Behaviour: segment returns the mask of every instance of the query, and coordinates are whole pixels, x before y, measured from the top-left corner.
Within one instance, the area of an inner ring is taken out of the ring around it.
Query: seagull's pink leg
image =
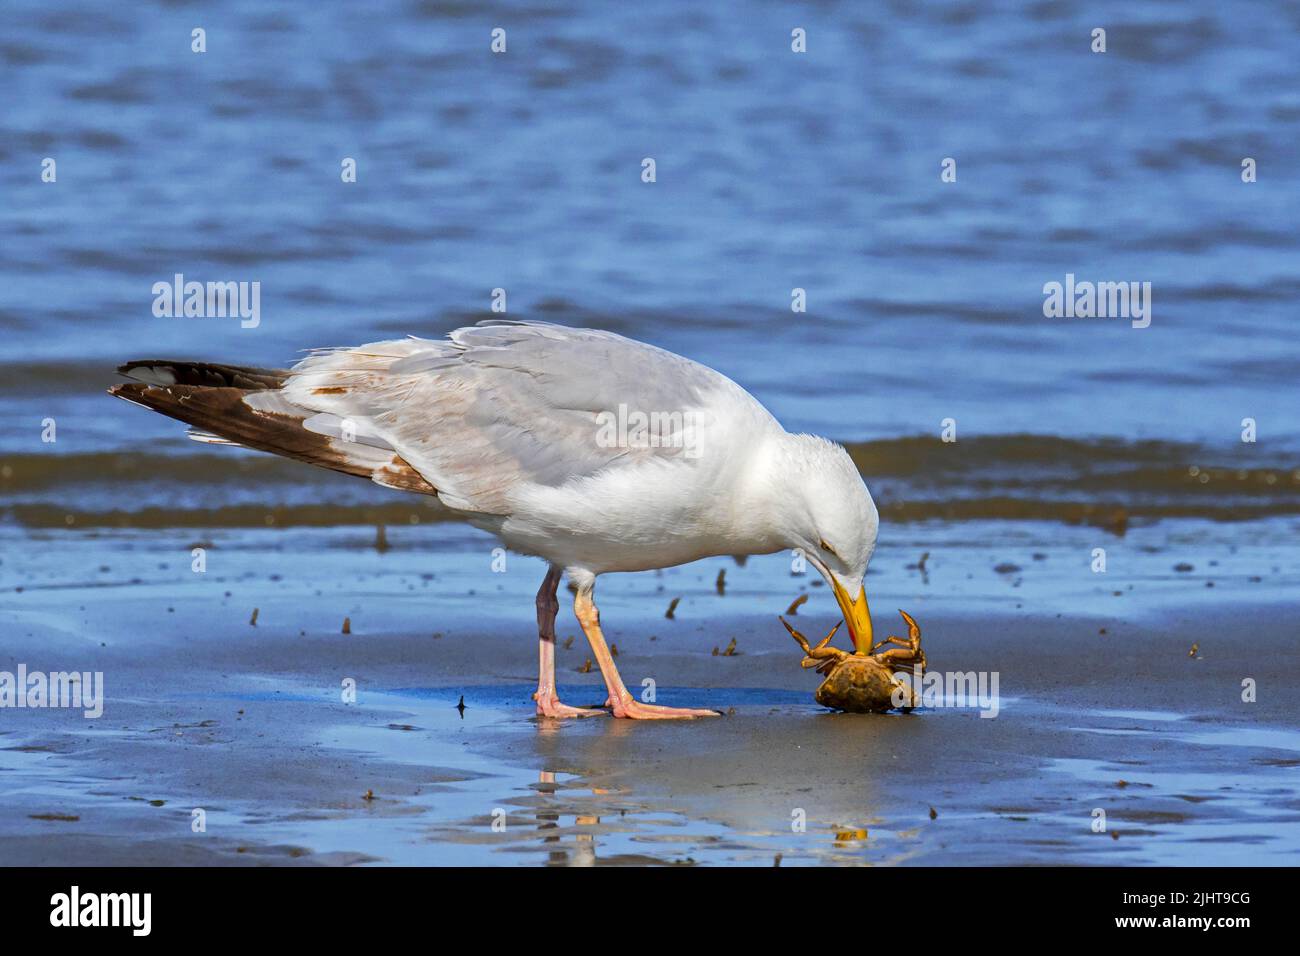
[[[537,595],[536,604],[539,633],[539,683],[534,698],[537,702],[537,716],[556,718],[605,715],[603,710],[572,707],[559,701],[555,683],[554,663],[555,659],[555,622],[558,611],[557,589],[562,571],[557,567],[551,565]]]
[[[600,628],[598,611],[593,600],[593,581],[579,581],[575,602],[575,613],[597,659],[609,693],[607,705],[612,707],[614,717],[636,719],[681,719],[721,715],[716,711],[703,709],[673,708],[643,703],[634,699],[622,681]]]

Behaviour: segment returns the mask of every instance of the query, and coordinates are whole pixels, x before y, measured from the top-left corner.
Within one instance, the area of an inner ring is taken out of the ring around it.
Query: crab
[[[907,670],[915,679],[923,675],[927,662],[921,646],[921,632],[918,624],[910,615],[900,609],[900,614],[908,626],[908,639],[892,635],[872,646],[869,653],[844,651],[829,644],[842,624],[842,620],[815,646],[781,616],[781,622],[806,654],[800,666],[815,669],[826,678],[814,693],[817,702],[828,708],[856,713],[882,713],[896,708],[906,711],[918,705],[919,697],[911,683],[898,675]]]

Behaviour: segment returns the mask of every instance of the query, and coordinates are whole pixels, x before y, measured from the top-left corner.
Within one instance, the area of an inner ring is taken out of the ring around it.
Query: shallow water
[[[95,615],[71,613],[69,592],[101,602],[118,593],[122,601],[193,607],[218,605],[242,625],[255,603],[262,607],[261,624],[334,631],[345,614],[357,630],[411,627],[440,632],[440,625],[425,626],[430,611],[454,623],[527,619],[545,565],[538,559],[510,554],[501,564],[494,537],[465,525],[445,524],[389,526],[379,548],[375,529],[366,527],[45,529],[0,528],[0,610],[93,621]],[[868,587],[880,626],[894,626],[892,607],[903,606],[923,621],[930,611],[1013,609],[1072,618],[1123,618],[1135,624],[1160,619],[1169,607],[1212,607],[1230,599],[1259,603],[1291,601],[1300,585],[1300,553],[1295,549],[1296,522],[1289,517],[1238,523],[1195,521],[1136,525],[1122,537],[1086,525],[1064,526],[1049,522],[927,522],[885,527],[868,575]],[[753,618],[768,628],[800,593],[812,598],[800,614],[834,623],[834,602],[816,572],[795,570],[789,554],[750,557],[743,565],[720,557],[658,572],[605,575],[600,584],[601,605],[614,621],[664,636],[699,626],[717,612]],[[196,574],[191,552],[203,547],[205,571]],[[663,619],[669,601],[681,598],[673,623]],[[1105,550],[1105,570],[1097,570],[1096,548]],[[725,572],[724,596],[717,593],[718,572]]]
[[[499,744],[502,735],[542,735],[558,729],[522,717],[515,689],[478,687],[463,695],[419,688],[367,696],[367,706],[410,713],[414,729],[394,733],[391,724],[339,727],[323,736],[329,746],[356,749],[391,761],[453,766],[468,778],[413,801],[420,812],[409,820],[399,818],[389,827],[369,825],[380,832],[379,840],[334,828],[333,821],[285,834],[296,842],[348,850],[359,845],[390,863],[508,865],[515,861],[580,866],[603,862],[687,863],[699,860],[705,850],[725,849],[769,856],[774,852],[731,832],[727,827],[646,802],[635,792],[585,782],[577,775],[543,765],[525,769],[480,752]],[[463,696],[466,706],[462,715],[453,703]]]
[[[854,819],[813,819],[803,830],[792,830],[781,802],[774,798],[765,825],[722,823],[730,807],[708,795],[692,798],[652,772],[624,772],[613,785],[599,770],[590,777],[548,766],[540,753],[531,768],[500,759],[502,739],[578,733],[595,739],[612,734],[600,719],[563,727],[522,718],[510,689],[479,686],[466,696],[463,716],[446,690],[409,689],[367,696],[367,707],[409,713],[414,725],[370,724],[335,728],[321,735],[321,744],[395,761],[454,767],[467,779],[439,786],[384,813],[340,813],[258,821],[274,839],[328,853],[362,853],[380,863],[510,865],[515,861],[583,866],[599,863],[721,864],[780,865],[933,862],[948,855],[941,839],[884,799],[865,799]],[[967,788],[961,797],[944,803],[944,839],[986,839],[991,822],[1021,822],[1023,832],[1003,843],[995,859],[1001,864],[1055,861],[1065,852],[1075,862],[1129,861],[1152,865],[1185,865],[1211,858],[1219,865],[1287,865],[1300,847],[1300,825],[1292,816],[1296,762],[1270,766],[1271,754],[1300,749],[1300,730],[1280,728],[1214,729],[1184,735],[1145,725],[1127,732],[1160,735],[1162,752],[1155,760],[1047,758],[1031,779]],[[736,704],[732,720],[783,721],[791,740],[815,741],[826,712],[801,695],[761,688],[729,688],[725,696]],[[1030,725],[1054,718],[1083,717],[1102,725],[1114,719],[1105,712],[1068,715],[1038,701],[1005,701],[1014,720]],[[1119,832],[1124,847],[1098,839],[1077,808],[1090,798],[1109,808],[1108,829]],[[1029,810],[990,808],[1027,789],[1034,794]],[[706,706],[707,692],[671,690],[675,704]],[[848,721],[943,719],[938,712],[919,710],[910,718],[839,718]],[[1251,759],[1251,772],[1224,776],[1221,767]],[[1145,723],[1184,720],[1187,716],[1163,712]],[[835,759],[828,749],[824,774],[833,778]],[[1107,733],[1107,729],[1091,725],[1080,732]],[[1213,810],[1197,813],[1197,806],[1209,801]]]
[[[950,416],[963,437],[1006,434],[1208,444],[1224,467],[1278,466],[1300,449],[1292,304],[1300,285],[1296,179],[1284,171],[1300,122],[1299,12],[1238,2],[1134,8],[1117,0],[1077,10],[1059,3],[833,5],[802,11],[756,2],[741,17],[676,1],[651,7],[583,3],[561,10],[505,0],[472,11],[457,4],[387,0],[368,5],[365,25],[329,5],[234,2],[200,13],[168,4],[64,4],[57,15],[33,0],[17,0],[0,47],[0,77],[10,96],[0,123],[0,323],[8,348],[0,376],[0,446],[6,453],[55,453],[37,444],[41,417],[60,420],[59,455],[125,449],[178,429],[99,394],[117,362],[149,353],[282,366],[307,348],[442,331],[488,315],[490,289],[506,288],[510,314],[601,326],[650,340],[718,367],[754,391],[789,425],[852,442],[935,434]],[[1042,286],[1069,273],[1096,280],[1153,282],[1153,324],[1139,331],[1123,320],[1045,319]],[[193,279],[262,282],[262,324],[243,330],[237,320],[154,318],[151,286],[180,272]],[[1259,421],[1260,444],[1244,447],[1237,437],[1244,416]],[[490,55],[488,30],[507,27],[509,53]],[[1088,52],[1090,30],[1107,25],[1108,53]],[[359,159],[358,183],[340,183],[341,156]],[[940,159],[958,159],[958,183],[939,182]],[[809,53],[789,52],[792,27],[808,30]],[[189,30],[208,30],[209,53],[190,52]],[[42,157],[59,161],[57,183],[39,182]],[[1258,160],[1258,183],[1240,182],[1240,159]],[[808,313],[790,312],[791,288],[807,289]],[[658,182],[640,182],[640,161],[657,157]]]
[[[1291,808],[1297,762],[1271,756],[1300,749],[1296,730],[1262,729],[1250,741],[1222,728],[1186,737],[1162,735],[1157,757],[1049,757],[1031,761],[1011,780],[968,781],[941,801],[937,819],[925,820],[926,792],[936,789],[923,775],[915,786],[892,779],[881,793],[863,795],[855,814],[828,817],[815,811],[802,828],[792,828],[785,801],[774,795],[758,817],[736,810],[734,783],[717,792],[689,793],[652,771],[574,773],[546,756],[541,739],[553,734],[607,737],[619,727],[599,718],[563,727],[522,718],[509,693],[480,686],[467,696],[463,717],[446,690],[405,690],[367,694],[366,707],[377,719],[308,732],[310,745],[336,751],[350,768],[398,762],[430,768],[430,781],[411,796],[379,793],[307,810],[274,801],[229,802],[206,811],[209,834],[285,850],[286,856],[365,864],[590,866],[598,864],[773,865],[951,863],[1048,863],[1287,865],[1300,845],[1300,827]],[[19,753],[8,742],[0,751],[6,806],[64,815],[45,826],[75,827],[89,803],[102,830],[106,811],[127,832],[138,809],[122,799],[122,788],[148,786],[125,775],[104,777],[104,767],[45,754]],[[738,696],[744,701],[730,721],[780,721],[792,741],[828,734],[821,709],[762,689]],[[1055,709],[1024,700],[1007,718],[1030,727],[1049,719]],[[154,803],[186,816],[193,797],[151,787]],[[499,756],[505,739],[536,752],[528,766]],[[830,749],[822,771],[828,780],[841,770]],[[941,721],[940,713],[919,711],[902,721]],[[754,767],[755,782],[738,785],[762,794],[763,772]],[[705,751],[714,745],[707,726],[695,731]],[[270,704],[267,694],[237,697],[245,704]],[[1105,713],[1057,715],[1107,722]],[[384,723],[380,715],[403,714],[411,723]],[[1105,808],[1105,829],[1095,831],[1096,808]],[[1158,726],[1126,730],[1139,735],[1159,734]],[[840,718],[861,723],[892,718]],[[1156,720],[1180,720],[1180,714],[1161,714]]]
[[[202,15],[212,49],[190,52],[195,13],[165,5],[66,7],[59,17],[20,1],[0,49],[0,74],[12,102],[0,120],[0,326],[9,349],[0,364],[0,521],[28,527],[209,528],[430,522],[428,502],[301,465],[185,441],[180,424],[104,396],[117,362],[149,354],[286,366],[309,347],[439,332],[489,316],[489,290],[507,289],[509,315],[612,328],[711,363],[749,388],[791,428],[819,431],[848,444],[891,527],[917,522],[1064,522],[1124,533],[1133,522],[1252,521],[1300,515],[1300,385],[1291,304],[1300,285],[1296,181],[1278,172],[1300,123],[1297,12],[1234,3],[1136,11],[1117,1],[1077,12],[1062,4],[896,5],[875,12],[844,3],[801,13],[758,3],[742,18],[674,2],[651,9],[582,5],[563,11],[499,1],[473,15],[456,4],[380,0],[360,31],[352,18],[306,2],[276,9],[241,0]],[[1045,319],[1040,288],[1066,275],[1153,282],[1153,324],[1141,330],[1119,320]],[[154,318],[151,286],[180,272],[194,279],[262,282],[264,315],[255,329],[231,319]],[[487,53],[488,22],[505,24],[512,39],[506,56]],[[1240,182],[1238,153],[1248,150],[1261,164],[1258,183]],[[789,52],[792,17],[810,33],[808,54]],[[339,182],[340,156],[359,158],[359,182]],[[1108,53],[1087,51],[1095,23],[1108,25]],[[35,175],[46,153],[62,163],[56,184]],[[939,182],[939,159],[958,157],[958,183]],[[659,182],[639,182],[643,155],[658,157]],[[794,286],[808,290],[809,312],[789,311]],[[1241,442],[1242,419],[1257,421],[1257,442]],[[957,442],[940,441],[942,420],[954,420]],[[43,421],[54,419],[57,441],[42,442]]]
[[[106,671],[105,719],[51,724],[33,711],[0,738],[0,844],[29,832],[160,840],[164,860],[197,842],[187,827],[189,807],[207,807],[209,837],[242,843],[258,861],[591,865],[612,862],[785,865],[828,863],[1286,863],[1300,846],[1292,804],[1300,738],[1294,724],[1294,676],[1276,656],[1288,639],[1284,617],[1250,611],[1263,633],[1201,624],[1233,601],[1284,609],[1300,578],[1285,523],[1249,523],[1251,546],[1224,548],[1222,522],[1189,523],[1176,550],[1157,524],[1110,539],[1112,570],[1097,576],[1087,566],[1096,529],[1024,522],[1011,542],[986,543],[996,525],[917,523],[883,549],[870,577],[880,629],[900,604],[921,620],[932,668],[1001,670],[997,720],[949,707],[881,718],[831,715],[811,702],[817,676],[798,669],[798,653],[774,619],[799,592],[812,596],[791,620],[812,635],[835,623],[831,596],[791,573],[783,556],[698,563],[659,574],[611,575],[601,586],[603,619],[630,687],[653,676],[660,704],[735,709],[727,718],[680,727],[633,726],[606,718],[556,724],[531,718],[536,652],[530,605],[541,563],[512,557],[504,573],[492,574],[487,536],[457,526],[394,528],[382,552],[367,528],[228,529],[212,532],[207,573],[189,570],[189,530],[1,530],[0,621],[8,636],[0,663]],[[558,673],[564,700],[595,705],[605,698],[596,673],[579,673],[588,652],[566,612],[559,624]],[[215,789],[206,766],[218,758],[229,781],[283,764],[274,777]],[[1261,704],[1244,711],[1237,697],[1241,672],[1260,677]],[[338,708],[338,674],[356,675],[363,687],[357,706]],[[294,783],[307,754],[325,776],[305,787]],[[1188,571],[1173,570],[1189,549],[1216,555]],[[1090,810],[1105,808],[1110,830],[1094,834]],[[79,815],[77,822],[30,820],[30,813]],[[83,852],[105,861],[117,858],[92,841]],[[807,829],[791,830],[791,811],[804,809]],[[735,658],[710,654],[735,636]],[[669,599],[680,596],[674,621],[663,617]],[[1021,614],[1040,624],[1017,631]]]

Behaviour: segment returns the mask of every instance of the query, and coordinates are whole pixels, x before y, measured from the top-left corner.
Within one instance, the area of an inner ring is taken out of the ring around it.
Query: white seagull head
[[[872,626],[864,588],[866,571],[876,545],[879,523],[878,510],[855,464],[843,447],[820,437],[808,435],[790,435],[781,478],[781,525],[788,547],[799,549],[831,586],[857,651],[868,653],[872,647]]]

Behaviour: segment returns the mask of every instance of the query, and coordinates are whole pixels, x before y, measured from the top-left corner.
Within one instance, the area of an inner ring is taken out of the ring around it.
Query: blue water
[[[489,315],[491,289],[506,289],[509,314],[614,328],[718,366],[755,392],[789,425],[852,441],[934,433],[951,416],[964,436],[1013,433],[1191,441],[1252,455],[1237,439],[1244,416],[1259,421],[1261,454],[1300,450],[1294,301],[1300,285],[1294,148],[1300,128],[1300,5],[1249,3],[1088,3],[689,4],[375,2],[353,5],[235,1],[210,9],[164,3],[8,2],[0,46],[0,331],[0,423],[4,451],[35,451],[41,417],[60,420],[60,451],[116,449],[177,432],[174,424],[101,397],[117,361],[156,354],[283,366],[304,348],[442,331]],[[1152,282],[1152,323],[1043,317],[1043,285],[1069,274],[1090,280]],[[244,330],[234,318],[154,318],[152,285],[178,273],[197,281],[260,281],[262,324]],[[491,28],[507,30],[507,53],[489,52]],[[1090,31],[1107,28],[1107,53],[1090,52]],[[807,29],[807,54],[790,51],[792,28]],[[342,158],[357,159],[358,182],[341,182]],[[790,311],[792,288],[807,290],[808,312]],[[641,182],[642,158],[657,160],[657,183]],[[957,182],[940,182],[943,158],[957,159]],[[1257,160],[1258,182],[1242,183],[1240,161]],[[206,29],[207,53],[191,52],[192,28]],[[57,160],[57,182],[40,182],[44,157]]]

